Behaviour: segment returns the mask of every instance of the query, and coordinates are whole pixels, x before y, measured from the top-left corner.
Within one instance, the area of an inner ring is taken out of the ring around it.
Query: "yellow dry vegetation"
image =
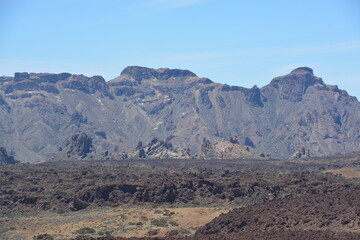
[[[343,168],[341,169],[330,169],[323,172],[328,173],[344,176],[342,177],[350,179],[353,178],[360,178],[360,171],[356,169],[348,168]]]
[[[146,236],[150,230],[158,230],[156,236],[164,236],[168,231],[176,230],[183,235],[191,235],[200,227],[204,225],[223,213],[226,213],[231,209],[227,208],[203,207],[167,208],[130,207],[123,206],[115,208],[97,209],[66,213],[62,214],[50,213],[42,213],[38,215],[28,216],[21,216],[9,218],[5,217],[0,218],[4,224],[1,228],[4,235],[11,238],[11,236],[18,236],[24,239],[31,239],[35,236],[43,234],[48,234],[54,237],[54,239],[70,239],[82,234],[77,231],[86,228],[95,229],[95,233],[87,234],[90,236],[96,237],[109,235],[113,236],[132,237],[139,237]]]

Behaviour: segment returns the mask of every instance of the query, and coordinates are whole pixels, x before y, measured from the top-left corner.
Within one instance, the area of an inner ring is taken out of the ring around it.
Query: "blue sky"
[[[360,99],[360,1],[356,0],[267,1],[215,0],[39,0],[0,0],[0,75],[12,75],[16,72],[65,72],[88,75],[103,75],[107,81],[116,78],[125,66],[136,65],[157,68],[163,67],[188,69],[202,77],[209,77],[212,81],[247,87],[255,85],[261,87],[269,83],[273,77],[286,74],[298,66],[308,66],[314,69],[314,74],[322,78],[328,84],[335,84]]]

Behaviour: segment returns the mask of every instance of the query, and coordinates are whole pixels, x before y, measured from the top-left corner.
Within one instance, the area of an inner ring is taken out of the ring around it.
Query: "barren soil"
[[[191,207],[185,208],[157,208],[117,207],[115,208],[107,208],[97,209],[79,212],[73,212],[60,214],[56,213],[42,213],[29,216],[28,215],[2,219],[2,230],[7,232],[2,233],[2,239],[32,239],[32,237],[46,233],[57,239],[70,239],[83,235],[78,231],[85,228],[95,229],[95,233],[89,234],[93,237],[100,237],[106,235],[129,237],[142,237],[147,235],[150,230],[157,231],[157,236],[164,236],[171,231],[177,231],[182,235],[190,235],[194,234],[196,230],[221,214],[229,211],[229,209],[221,208]]]
[[[355,169],[343,168],[341,169],[330,169],[325,171],[325,173],[329,173],[336,174],[340,175],[346,178],[360,178],[360,171]]]

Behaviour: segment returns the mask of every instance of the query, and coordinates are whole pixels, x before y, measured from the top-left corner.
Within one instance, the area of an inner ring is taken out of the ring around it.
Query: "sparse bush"
[[[64,214],[67,212],[62,208],[60,208],[56,210],[56,213],[59,214]]]
[[[163,215],[166,216],[171,216],[175,214],[175,212],[170,211],[166,209],[163,211]]]
[[[169,221],[169,224],[172,226],[179,226],[179,224],[175,221]]]
[[[89,236],[88,235],[80,234],[81,235],[77,235],[75,238],[75,240],[85,240],[89,239]]]
[[[135,222],[137,223],[133,222],[130,222],[128,223],[129,225],[133,225],[140,226],[144,224],[141,222]]]
[[[184,229],[182,228],[179,232],[179,237],[189,236],[188,235],[192,233],[188,230],[186,229]]]
[[[101,236],[110,236],[113,234],[109,231],[101,231],[97,233]]]
[[[148,236],[153,236],[158,234],[159,233],[159,229],[155,229],[153,230],[149,230],[147,233]]]
[[[76,231],[75,232],[75,233],[80,234],[94,234],[96,233],[95,229],[87,227],[83,228],[82,228]]]
[[[33,240],[54,240],[54,239],[51,235],[47,234],[43,234],[35,236],[34,235]]]
[[[192,227],[189,229],[196,231],[200,229],[200,227]]]
[[[196,206],[200,206],[200,202],[198,201],[192,201],[192,205]]]
[[[166,219],[155,219],[151,221],[151,223],[153,226],[160,227],[167,227],[168,225]]]

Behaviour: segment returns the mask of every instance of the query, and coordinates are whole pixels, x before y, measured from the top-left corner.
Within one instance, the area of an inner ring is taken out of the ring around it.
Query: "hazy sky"
[[[114,78],[127,66],[136,65],[157,68],[163,67],[188,69],[202,77],[207,77],[214,81],[238,86],[251,87],[256,84],[261,87],[269,83],[273,77],[286,74],[298,66],[308,66],[314,69],[314,74],[322,78],[328,84],[335,84],[360,99],[360,0],[354,0],[297,0],[276,1],[206,0],[32,0],[0,0],[0,75],[12,75],[16,72],[66,72],[88,75],[103,75],[107,81]]]

